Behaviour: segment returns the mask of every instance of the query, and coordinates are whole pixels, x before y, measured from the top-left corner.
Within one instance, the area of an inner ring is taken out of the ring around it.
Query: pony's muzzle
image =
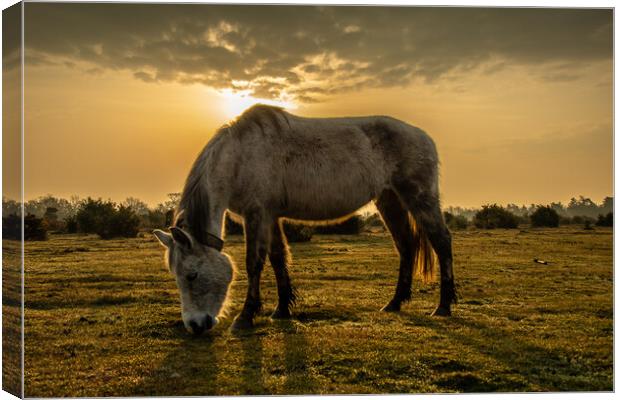
[[[191,333],[197,336],[201,334],[205,331],[210,330],[217,323],[217,319],[214,318],[207,314],[202,320],[197,320],[193,319],[189,321],[189,329]]]

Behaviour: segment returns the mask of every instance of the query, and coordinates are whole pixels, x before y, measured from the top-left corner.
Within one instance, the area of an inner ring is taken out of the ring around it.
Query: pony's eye
[[[191,282],[192,281],[196,279],[198,274],[197,272],[193,272],[186,275],[186,279]]]

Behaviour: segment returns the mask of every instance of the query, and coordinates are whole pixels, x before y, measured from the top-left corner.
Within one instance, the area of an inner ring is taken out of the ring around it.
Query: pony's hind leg
[[[275,221],[273,225],[271,246],[269,254],[269,258],[276,278],[278,295],[278,304],[271,317],[275,319],[287,319],[291,317],[291,308],[294,304],[296,299],[296,295],[291,283],[288,272],[288,265],[290,261],[290,255],[285,236],[282,227],[282,221]]]
[[[231,329],[236,330],[249,328],[253,327],[253,322],[254,316],[258,313],[261,308],[260,287],[260,277],[268,253],[271,225],[270,227],[271,220],[264,217],[262,212],[257,210],[244,215],[245,222],[244,226],[245,230],[246,252],[246,267],[248,279],[248,285],[246,299],[242,311],[234,320]]]
[[[441,316],[447,316],[451,315],[451,304],[456,302],[456,291],[454,281],[452,263],[453,265],[452,244],[451,235],[444,221],[439,202],[438,195],[429,191],[424,191],[420,190],[412,184],[405,184],[396,189],[402,201],[405,203],[421,229],[421,234],[426,235],[439,259],[441,279],[440,288],[440,303],[432,315]]]
[[[400,311],[401,304],[411,299],[412,275],[413,263],[416,253],[415,238],[409,219],[408,211],[403,205],[396,194],[390,190],[386,190],[380,196],[375,203],[386,225],[392,236],[400,256],[400,262],[398,282],[394,296],[390,302],[382,308],[382,311]]]

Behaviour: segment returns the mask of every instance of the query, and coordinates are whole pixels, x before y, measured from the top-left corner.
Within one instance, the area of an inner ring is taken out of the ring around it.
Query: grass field
[[[429,316],[438,301],[438,285],[414,283],[414,298],[397,315],[377,311],[390,299],[396,283],[398,258],[387,233],[352,236],[315,236],[311,242],[292,245],[294,261],[290,274],[301,295],[292,321],[272,322],[268,317],[277,298],[272,268],[266,267],[262,286],[265,307],[254,330],[236,335],[229,331],[231,316],[204,337],[195,338],[184,332],[175,282],[163,263],[163,251],[153,237],[104,241],[92,236],[52,236],[48,242],[31,242],[26,245],[25,395],[35,397],[52,396],[211,395],[347,393],[477,392],[612,390],[613,291],[612,230],[599,228],[593,232],[573,227],[544,230],[528,229],[456,232],[454,236],[455,272],[461,300],[448,320]],[[225,248],[237,263],[239,271],[233,285],[233,315],[240,310],[246,287],[242,237],[230,237]],[[533,263],[534,257],[550,261],[549,266]]]

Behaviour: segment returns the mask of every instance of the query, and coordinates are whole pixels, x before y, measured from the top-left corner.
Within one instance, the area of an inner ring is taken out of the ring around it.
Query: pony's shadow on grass
[[[546,391],[613,390],[612,380],[607,382],[603,379],[593,382],[580,377],[587,372],[588,367],[571,362],[571,354],[561,352],[536,345],[503,329],[461,317],[440,318],[424,315],[413,315],[409,317],[413,325],[430,328],[439,335],[444,335],[464,346],[474,349],[479,353],[496,360],[503,368],[503,372],[490,378],[481,377],[471,372],[485,365],[474,366],[464,365],[453,360],[447,363],[443,361],[431,365],[441,377],[434,383],[441,389],[463,392],[512,392],[537,390]]]
[[[175,345],[155,370],[146,373],[142,381],[130,390],[129,395],[134,396],[177,396],[200,395],[214,395],[218,394],[214,389],[218,386],[214,384],[217,379],[219,369],[216,355],[214,349],[214,341],[218,332],[208,333],[199,337],[190,336],[185,330],[181,321],[169,324],[170,334],[182,340]]]
[[[240,340],[243,354],[243,364],[241,372],[244,389],[242,395],[256,395],[279,394],[289,395],[298,394],[310,394],[317,393],[318,387],[316,382],[309,373],[308,344],[304,333],[297,330],[298,322],[287,320],[272,321],[275,328],[282,332],[282,341],[275,341],[275,356],[270,360],[265,356],[264,343],[266,336],[259,328],[235,333],[236,337]],[[269,388],[266,382],[267,378],[283,378],[284,382],[282,386],[275,391]]]

